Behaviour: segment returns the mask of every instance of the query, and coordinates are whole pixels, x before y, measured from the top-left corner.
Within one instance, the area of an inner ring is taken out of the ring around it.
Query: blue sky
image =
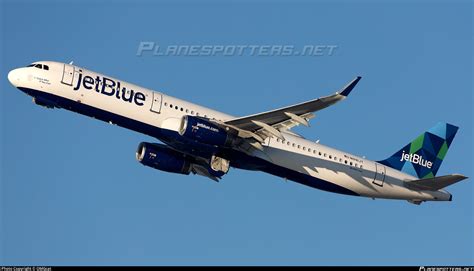
[[[1,135],[1,235],[0,263],[20,265],[117,264],[130,265],[219,264],[372,265],[399,265],[474,264],[473,184],[471,179],[448,188],[455,200],[449,203],[426,203],[416,206],[403,201],[377,200],[339,195],[313,189],[266,174],[232,169],[219,184],[198,176],[175,175],[146,168],[135,161],[134,153],[140,141],[152,141],[149,137],[63,110],[47,110],[31,103],[31,99],[11,86],[6,79],[8,70],[39,60],[71,61],[80,66],[238,116],[264,111],[330,94],[358,75],[364,76],[348,100],[317,114],[310,128],[296,129],[307,138],[375,160],[384,159],[441,120],[458,125],[460,129],[438,174],[461,173],[472,177],[472,116],[472,34],[472,3],[468,1],[375,2],[266,2],[230,1],[226,3],[173,1],[157,3],[130,1],[108,2],[56,2],[2,1],[1,6],[1,89],[0,93]],[[162,45],[211,44],[289,44],[299,47],[309,44],[338,46],[332,56],[212,56],[204,57],[135,55],[140,41],[152,41]]]

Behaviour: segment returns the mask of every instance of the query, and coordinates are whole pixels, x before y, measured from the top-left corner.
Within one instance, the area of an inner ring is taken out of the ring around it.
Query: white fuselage
[[[48,70],[31,67],[20,68],[10,72],[9,79],[12,84],[33,96],[25,90],[29,90],[54,96],[114,114],[153,127],[174,131],[178,131],[181,118],[185,115],[201,116],[222,121],[226,121],[236,117],[173,97],[75,66],[56,62],[43,61],[37,62],[48,66]],[[405,187],[404,182],[416,179],[415,177],[366,159],[313,142],[289,133],[284,133],[284,140],[269,137],[265,140],[263,151],[254,150],[252,155],[286,169],[313,177],[317,180],[323,180],[352,191],[359,195],[372,198],[381,198],[415,200],[433,200],[444,201],[449,200],[450,194],[444,191],[417,191]]]

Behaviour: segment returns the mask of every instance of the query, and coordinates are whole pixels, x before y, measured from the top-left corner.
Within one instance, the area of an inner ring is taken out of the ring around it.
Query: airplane
[[[452,201],[452,195],[443,188],[468,178],[460,174],[435,176],[458,130],[454,125],[440,122],[419,136],[385,160],[373,161],[308,140],[290,130],[297,125],[309,126],[309,120],[315,117],[315,112],[333,105],[347,98],[362,77],[356,77],[340,90],[331,95],[265,112],[241,117],[236,117],[158,92],[76,66],[71,64],[49,61],[38,61],[24,67],[11,70],[7,76],[12,85],[33,98],[35,104],[48,108],[62,108],[132,130],[152,137],[162,142],[141,142],[136,152],[136,159],[145,166],[167,172],[188,175],[192,173],[218,181],[232,168],[261,171],[311,187],[340,194],[372,198],[405,200],[417,205],[427,201]]]

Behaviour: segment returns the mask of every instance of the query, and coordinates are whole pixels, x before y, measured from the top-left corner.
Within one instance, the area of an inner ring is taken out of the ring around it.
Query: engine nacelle
[[[191,171],[191,162],[182,154],[164,145],[143,142],[139,144],[136,154],[136,157],[139,162],[144,165],[160,170],[168,172],[188,175]]]
[[[222,147],[228,147],[232,146],[234,142],[238,139],[237,131],[230,129],[226,127],[222,127],[203,118],[193,116],[185,115],[182,119],[179,130],[180,135],[189,139],[197,141],[204,144],[212,145]]]

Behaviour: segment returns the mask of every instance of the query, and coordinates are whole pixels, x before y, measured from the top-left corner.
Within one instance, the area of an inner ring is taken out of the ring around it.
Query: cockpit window
[[[40,69],[49,70],[49,66],[44,64],[34,63],[26,66],[27,67],[34,67]]]

